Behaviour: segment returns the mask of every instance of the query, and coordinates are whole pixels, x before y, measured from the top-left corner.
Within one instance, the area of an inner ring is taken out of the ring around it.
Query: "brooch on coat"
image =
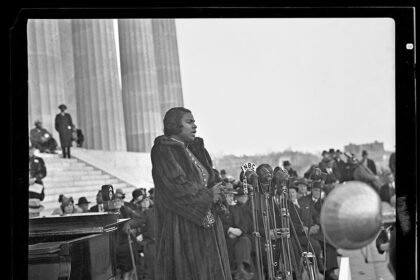
[[[212,227],[215,222],[215,220],[214,216],[210,210],[209,209],[205,217],[204,216],[203,225],[205,228],[209,228]]]

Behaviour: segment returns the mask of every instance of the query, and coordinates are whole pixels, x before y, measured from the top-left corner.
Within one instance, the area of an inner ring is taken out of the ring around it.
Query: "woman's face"
[[[190,113],[185,113],[182,118],[181,122],[183,127],[182,126],[182,131],[178,134],[176,135],[178,139],[183,141],[186,142],[192,141],[194,140],[197,127],[195,124],[194,116]]]
[[[64,207],[64,213],[73,213],[74,207],[73,202],[69,202],[69,204]]]

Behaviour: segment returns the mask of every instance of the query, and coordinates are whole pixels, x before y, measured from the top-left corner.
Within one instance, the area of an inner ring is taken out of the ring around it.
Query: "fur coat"
[[[155,188],[154,206],[155,216],[156,251],[155,260],[155,280],[218,280],[231,279],[231,274],[223,229],[220,219],[216,215],[214,225],[209,228],[203,227],[203,222],[213,204],[213,196],[210,187],[214,185],[215,178],[212,168],[212,162],[201,138],[197,138],[189,144],[188,148],[206,169],[209,174],[208,184],[205,188],[199,172],[189,157],[184,145],[165,136],[159,136],[155,140],[151,153],[152,165],[152,172]]]

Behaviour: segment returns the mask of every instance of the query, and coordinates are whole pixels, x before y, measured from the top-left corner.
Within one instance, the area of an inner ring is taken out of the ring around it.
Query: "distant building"
[[[343,147],[345,152],[353,153],[357,158],[361,158],[362,151],[365,150],[368,152],[369,158],[376,160],[381,161],[386,152],[385,153],[384,144],[381,142],[376,141],[372,143],[360,144],[353,144],[351,143]]]

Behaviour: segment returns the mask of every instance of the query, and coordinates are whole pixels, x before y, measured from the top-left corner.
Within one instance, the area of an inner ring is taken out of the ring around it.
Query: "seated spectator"
[[[330,160],[330,154],[325,150],[323,150],[321,155],[322,157],[321,161],[319,162],[318,167],[322,170],[326,168],[327,166],[327,164]]]
[[[375,190],[379,193],[380,186],[380,182],[378,176],[377,176],[372,172],[370,168],[369,168],[362,162],[360,163],[359,163],[354,171],[353,176],[354,180],[355,180],[367,183],[369,185]]]
[[[395,178],[396,164],[396,153],[394,152],[392,152],[389,159],[389,164],[388,164],[390,169],[394,176]]]
[[[82,213],[85,213],[90,212],[89,209],[89,203],[90,203],[87,199],[86,197],[81,197],[78,199],[78,203],[76,205],[81,209]]]
[[[333,171],[334,173],[336,178],[338,179],[341,184],[344,180],[344,178],[343,174],[345,171],[346,162],[342,159],[342,153],[341,151],[337,149],[334,156],[335,166],[334,164]]]
[[[138,210],[137,203],[141,201],[145,195],[142,189],[140,188],[136,188],[132,193],[132,199],[128,205],[132,210]]]
[[[253,267],[251,254],[252,250],[252,240],[251,235],[253,230],[251,213],[247,204],[248,195],[244,195],[242,188],[238,195],[239,204],[235,204],[233,184],[230,184],[225,187],[228,210],[221,218],[221,219],[225,234],[229,260],[232,272],[234,273],[236,279],[253,279],[254,273],[250,271]]]
[[[121,200],[121,201],[123,205],[123,206],[128,207],[131,211],[130,203],[125,201],[124,202],[125,196],[125,194],[121,188],[117,188],[115,192],[115,197]]]
[[[284,162],[283,160],[283,166],[287,171],[290,177],[292,177],[297,178],[298,176],[297,172],[291,167],[291,163],[289,161],[285,160]]]
[[[62,194],[60,194],[58,201],[60,203],[60,207],[53,210],[52,215],[64,215],[77,213],[81,213],[81,210],[77,207],[74,206],[74,201],[72,197],[67,197]]]
[[[335,161],[333,160],[323,161],[323,168],[320,170],[326,174],[325,183],[326,184],[333,184],[337,182],[338,182],[338,178],[336,177],[336,173],[334,173],[334,171]]]
[[[40,213],[44,208],[43,204],[42,206],[39,199],[35,198],[30,198],[29,201],[29,218],[39,217],[40,215]]]
[[[83,147],[84,140],[84,136],[81,129],[77,128],[79,129],[76,129],[76,133],[77,139],[76,141],[77,147]]]
[[[117,189],[114,196],[114,200],[115,204],[119,209],[119,219],[132,218],[125,223],[123,227],[118,230],[118,243],[116,252],[116,256],[117,260],[116,267],[121,273],[122,279],[132,279],[135,273],[140,267],[140,262],[139,255],[135,252],[138,252],[137,244],[136,239],[133,232],[135,229],[143,224],[143,220],[129,207],[129,203],[124,202],[125,195],[121,189]],[[132,250],[130,253],[130,242],[132,246]],[[135,266],[133,266],[133,261],[132,256],[134,259]]]
[[[42,153],[56,153],[55,151],[57,148],[57,143],[55,139],[53,137],[51,133],[44,128],[42,126],[42,122],[38,120],[36,121],[35,122],[35,128],[31,129],[30,132],[30,137],[31,145],[35,147],[37,149]]]
[[[30,146],[29,149],[29,198],[36,198],[41,200],[42,202],[45,196],[44,187],[42,179],[46,177],[47,173],[47,170],[43,159],[34,155],[35,150],[35,146]]]
[[[90,208],[90,212],[103,212],[105,211],[103,203],[102,194],[102,190],[99,190],[96,196],[96,203],[98,203]]]
[[[372,172],[375,175],[377,175],[377,171],[375,163],[372,159],[368,158],[368,154],[366,150],[363,150],[362,153],[362,159],[361,163],[368,167]]]
[[[155,246],[154,223],[154,208],[150,208],[150,199],[145,194],[140,201],[138,201],[140,214],[141,216],[140,220],[144,221],[140,229],[139,233],[142,237],[141,245],[143,249],[144,259],[142,267],[143,272],[143,279],[149,280],[154,279],[154,268]]]
[[[334,270],[338,268],[337,255],[337,249],[325,239],[320,222],[320,213],[323,201],[321,197],[322,187],[322,182],[318,181],[314,181],[312,185],[312,193],[311,198],[307,197],[299,199],[298,201],[300,208],[296,208],[296,215],[301,218],[291,216],[294,224],[298,226],[296,231],[302,246],[308,248],[312,247],[316,256],[318,259],[318,268],[322,274],[325,270],[326,280],[334,279],[338,279],[334,272]],[[325,257],[325,268],[320,258],[320,253],[323,248],[327,249],[323,253]],[[312,246],[309,245],[310,242]]]
[[[310,192],[308,190],[308,184],[305,178],[301,178],[296,181],[294,185],[296,186],[298,190],[297,197],[298,199],[302,197],[304,197],[310,194]]]
[[[392,172],[389,172],[386,174],[387,178],[387,183],[381,186],[380,191],[380,196],[382,201],[387,201],[385,202],[391,203],[391,198],[396,194],[395,187],[395,183],[394,176]]]
[[[149,197],[151,201],[151,208],[153,206],[154,194],[154,188],[150,188],[152,189],[149,189],[148,194],[149,192]]]

